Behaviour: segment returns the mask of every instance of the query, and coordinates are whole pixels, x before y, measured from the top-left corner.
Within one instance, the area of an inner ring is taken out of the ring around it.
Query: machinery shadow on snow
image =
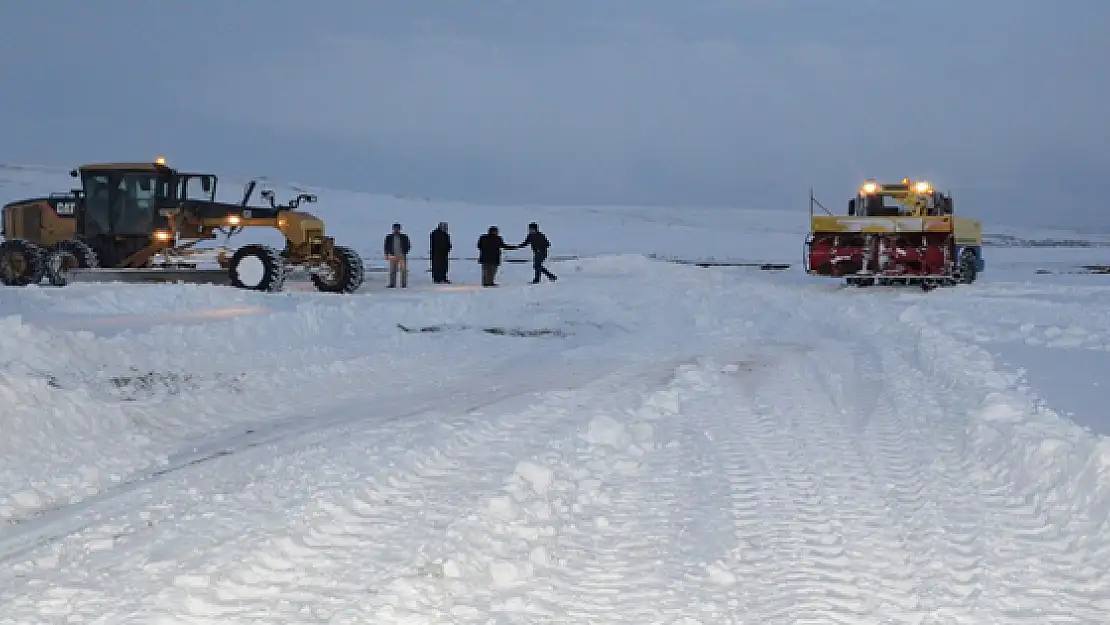
[[[1079,274],[1102,275],[1110,275],[1110,265],[1080,265],[1074,268],[1063,270],[1058,270],[1043,268],[1039,268],[1035,270],[1035,274]]]
[[[567,338],[571,334],[563,330],[551,328],[542,328],[534,329],[501,327],[497,326],[481,327],[453,324],[440,324],[425,326],[413,327],[397,324],[399,329],[407,333],[419,333],[423,334],[440,333],[454,331],[479,331],[490,335],[526,338],[541,337]]]
[[[439,323],[432,325],[409,326],[398,322],[397,329],[408,334],[441,334],[447,332],[480,332],[497,336],[511,336],[517,339],[536,339],[536,337],[549,337],[549,339],[566,339],[574,333],[555,327],[508,327],[500,325],[472,325],[448,323]],[[576,325],[583,325],[597,329],[602,329],[603,325],[595,323],[577,323]]]
[[[141,372],[133,367],[129,374],[112,376],[105,378],[75,382],[52,374],[47,376],[47,384],[53,388],[63,390],[73,389],[79,386],[87,388],[91,387],[113,399],[121,401],[131,401],[148,400],[219,387],[234,392],[242,391],[240,384],[245,375],[222,376],[211,378],[186,373],[170,372]]]

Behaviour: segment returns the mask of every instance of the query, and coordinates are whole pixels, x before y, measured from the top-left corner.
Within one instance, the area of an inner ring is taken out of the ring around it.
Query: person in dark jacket
[[[439,222],[438,226],[430,234],[430,242],[429,251],[433,281],[436,284],[452,284],[448,278],[449,256],[452,246],[447,222]]]
[[[502,250],[517,249],[513,246],[506,243],[500,235],[498,226],[490,226],[486,234],[480,236],[477,243],[477,248],[480,252],[478,261],[481,266],[482,278],[482,287],[488,287],[498,286],[494,281],[501,262]]]
[[[550,243],[548,239],[539,229],[537,223],[533,222],[528,225],[528,234],[523,242],[512,248],[517,249],[525,247],[531,247],[533,254],[533,266],[535,274],[531,284],[538,284],[541,280],[541,275],[546,277],[551,281],[557,280],[557,276],[548,270],[544,265],[547,258],[550,247]]]
[[[392,226],[392,232],[385,237],[383,251],[388,262],[389,280],[388,288],[396,288],[397,274],[401,273],[401,288],[407,288],[407,279],[408,275],[407,258],[411,248],[409,236],[401,231],[401,224],[395,222]]]

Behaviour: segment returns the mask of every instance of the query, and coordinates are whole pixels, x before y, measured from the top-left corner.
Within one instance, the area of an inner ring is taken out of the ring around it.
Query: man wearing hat
[[[401,288],[407,288],[408,271],[407,266],[407,256],[411,248],[410,240],[407,234],[401,232],[401,223],[393,223],[392,232],[386,235],[384,243],[384,255],[388,261],[389,281],[388,288],[396,288],[397,274],[401,273]]]

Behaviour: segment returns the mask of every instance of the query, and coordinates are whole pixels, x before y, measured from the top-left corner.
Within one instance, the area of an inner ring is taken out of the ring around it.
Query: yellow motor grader
[[[11,202],[3,207],[0,252],[0,283],[10,286],[38,285],[44,278],[57,287],[73,282],[180,282],[229,285],[245,289],[269,292],[281,291],[287,274],[300,268],[310,274],[314,287],[323,292],[351,293],[360,288],[365,277],[362,259],[352,248],[335,245],[320,218],[299,208],[301,203],[316,202],[316,196],[302,193],[285,205],[277,204],[270,189],[259,193],[269,206],[249,206],[257,181],[248,182],[239,204],[216,201],[217,175],[179,172],[160,158],[152,162],[85,164],[69,173],[81,181],[79,190]],[[284,250],[253,243],[233,249],[226,246],[231,236],[251,227],[274,228],[285,238]],[[197,245],[222,238],[223,244],[209,249]],[[219,268],[199,268],[204,261]]]

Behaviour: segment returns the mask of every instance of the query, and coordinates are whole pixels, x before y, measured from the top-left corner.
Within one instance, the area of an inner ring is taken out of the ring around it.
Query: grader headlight
[[[154,239],[158,241],[169,241],[172,239],[172,235],[170,232],[163,230],[158,230],[153,233]]]
[[[917,193],[926,193],[930,190],[930,186],[928,182],[924,181],[919,181],[915,183],[914,188]]]
[[[240,224],[242,220],[240,216],[236,215],[230,215],[227,219],[229,225],[235,226]]]
[[[864,194],[868,194],[875,193],[878,189],[878,185],[873,182],[867,182],[862,185],[861,190]]]

